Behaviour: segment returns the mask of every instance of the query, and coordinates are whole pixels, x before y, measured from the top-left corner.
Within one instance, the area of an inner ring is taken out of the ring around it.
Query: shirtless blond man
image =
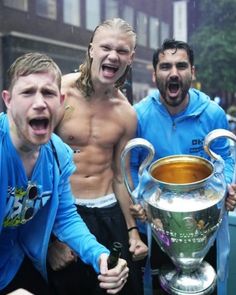
[[[122,180],[120,169],[120,154],[128,140],[134,136],[136,128],[136,115],[131,105],[119,89],[125,80],[126,75],[133,60],[136,40],[136,36],[129,24],[120,19],[113,19],[104,22],[95,29],[87,54],[86,60],[80,67],[79,72],[65,75],[62,80],[62,91],[65,95],[65,102],[62,119],[56,130],[57,134],[74,150],[74,160],[78,170],[72,175],[71,180],[72,189],[78,210],[91,232],[97,237],[98,241],[110,248],[113,241],[123,242],[123,250],[122,257],[127,259],[130,273],[127,283],[120,294],[143,294],[141,272],[135,260],[143,259],[147,253],[147,247],[141,240],[134,220],[129,211],[130,198]],[[90,271],[86,270],[87,266],[83,264],[78,259],[77,263],[72,263],[62,270],[53,272],[52,279],[53,283],[57,285],[57,294],[73,294],[69,287],[77,289],[83,294],[105,294],[95,287],[97,280]],[[68,260],[74,260],[74,254],[67,248],[65,256],[60,258],[56,255],[65,246],[57,241],[55,246],[49,252],[49,260],[53,268],[57,269],[66,264]],[[66,287],[61,281],[66,278],[71,278]],[[85,276],[86,271],[90,274]]]

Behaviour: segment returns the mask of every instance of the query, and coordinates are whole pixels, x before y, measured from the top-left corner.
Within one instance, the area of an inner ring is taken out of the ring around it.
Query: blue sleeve
[[[225,159],[225,177],[226,181],[228,184],[232,183],[233,179],[234,167],[235,163],[233,159],[232,158],[232,157],[227,158],[229,159]]]

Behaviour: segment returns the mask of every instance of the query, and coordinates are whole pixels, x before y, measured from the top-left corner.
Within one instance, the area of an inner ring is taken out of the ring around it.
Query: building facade
[[[58,64],[64,74],[72,71],[77,68],[83,59],[93,31],[97,25],[106,19],[114,17],[121,17],[131,24],[137,34],[137,46],[135,59],[132,68],[132,83],[133,95],[132,99],[137,100],[141,99],[147,92],[151,85],[151,62],[153,50],[158,47],[164,39],[172,36],[172,12],[173,0],[149,0],[144,2],[143,0],[2,0],[0,3],[0,86],[2,90],[5,85],[6,70],[13,61],[16,58],[22,54],[31,51],[38,51],[43,52],[51,56]]]

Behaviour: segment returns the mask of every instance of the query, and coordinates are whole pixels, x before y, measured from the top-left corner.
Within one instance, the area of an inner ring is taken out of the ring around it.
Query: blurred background
[[[192,45],[195,52],[196,78],[193,86],[206,92],[226,110],[235,103],[236,82],[236,0],[144,0],[4,0],[0,0],[0,89],[5,87],[5,74],[6,70],[15,58],[28,51],[39,51],[47,53],[55,59],[65,74],[77,68],[83,59],[92,33],[96,26],[107,18],[120,17],[129,22],[137,33],[137,45],[136,56],[126,87],[128,97],[131,102],[137,102],[146,95],[153,86],[151,79],[152,67],[151,63],[153,50],[157,48],[165,38],[173,37],[188,42]],[[0,103],[0,108],[4,107]]]

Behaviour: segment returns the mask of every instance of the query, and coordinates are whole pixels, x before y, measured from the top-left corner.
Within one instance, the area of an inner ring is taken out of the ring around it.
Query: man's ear
[[[90,58],[92,59],[93,57],[93,47],[92,43],[89,44],[88,53]]]
[[[64,103],[65,99],[65,95],[64,94],[60,94],[60,104],[62,105]]]
[[[156,74],[154,70],[152,73],[152,82],[155,83],[156,83]]]
[[[196,72],[195,74],[195,68],[196,67],[192,66],[191,71],[192,76],[192,80],[196,80],[196,74],[195,76]]]
[[[135,51],[133,50],[132,54],[131,52],[130,62],[127,64],[131,65],[134,59],[135,55]]]
[[[5,104],[8,109],[11,101],[11,95],[9,91],[7,90],[3,90],[2,93],[2,97]]]

